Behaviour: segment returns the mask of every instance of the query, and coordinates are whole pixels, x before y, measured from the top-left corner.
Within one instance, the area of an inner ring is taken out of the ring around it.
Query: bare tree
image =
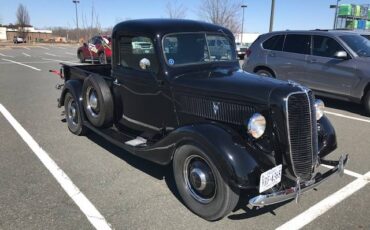
[[[30,16],[29,16],[27,8],[22,4],[19,4],[16,14],[18,28],[18,32],[19,36],[25,39],[26,39],[27,35],[27,31],[26,31],[25,27],[30,26]]]
[[[186,17],[187,8],[176,0],[174,1],[168,1],[166,5],[166,12],[169,18],[176,19],[182,19]]]
[[[234,33],[238,33],[240,29],[240,25],[239,21],[240,17],[241,6],[240,2],[236,2],[235,0],[201,0],[199,11],[199,17],[203,20],[225,27],[229,29]]]

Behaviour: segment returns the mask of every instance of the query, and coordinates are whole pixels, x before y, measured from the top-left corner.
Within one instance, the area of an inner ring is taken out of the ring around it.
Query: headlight
[[[266,128],[266,120],[264,116],[258,113],[255,113],[249,120],[247,124],[248,133],[253,137],[257,139],[261,137],[264,133]]]
[[[316,99],[315,102],[316,118],[318,120],[322,119],[321,118],[324,114],[325,105],[323,101],[319,99]]]

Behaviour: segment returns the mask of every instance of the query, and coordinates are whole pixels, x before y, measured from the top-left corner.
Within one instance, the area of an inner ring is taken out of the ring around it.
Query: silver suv
[[[247,52],[243,66],[243,70],[268,77],[272,77],[284,80],[292,80],[307,86],[312,89],[319,95],[363,104],[368,114],[370,114],[370,41],[357,33],[338,31],[287,31],[268,33],[260,36],[251,46]]]

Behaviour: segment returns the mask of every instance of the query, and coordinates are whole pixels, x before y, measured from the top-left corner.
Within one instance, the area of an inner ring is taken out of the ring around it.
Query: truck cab
[[[147,19],[121,22],[114,27],[112,37],[112,65],[61,65],[64,84],[58,105],[64,107],[69,130],[78,136],[90,131],[94,132],[130,153],[162,165],[172,164],[176,185],[184,204],[194,213],[209,221],[221,219],[235,208],[242,192],[250,196],[249,205],[261,207],[298,198],[301,194],[315,187],[337,173],[342,174],[348,158],[345,154],[338,161],[327,160],[326,156],[337,148],[335,130],[324,113],[324,103],[316,98],[311,90],[294,82],[286,82],[246,73],[240,69],[236,56],[235,38],[228,29],[212,24],[188,20]],[[317,167],[323,163],[334,167],[324,173],[319,173]],[[223,49],[215,51],[210,44],[214,41],[222,41]]]

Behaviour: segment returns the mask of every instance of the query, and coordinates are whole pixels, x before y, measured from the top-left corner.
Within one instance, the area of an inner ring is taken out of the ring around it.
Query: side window
[[[157,57],[155,53],[154,47],[153,43],[151,39],[147,37],[143,37],[139,36],[136,37],[122,36],[119,41],[119,65],[125,68],[142,71],[139,64],[141,59],[145,58],[150,61],[150,69],[156,73],[158,72],[159,67]]]
[[[283,51],[288,52],[302,54],[310,54],[310,50],[311,36],[309,35],[302,35],[288,34],[286,37],[284,46]]]
[[[265,49],[278,51],[282,51],[284,42],[285,35],[277,35],[270,38],[263,43],[263,48]]]
[[[102,44],[101,37],[96,37],[94,41],[94,44],[97,45],[98,45]]]
[[[316,56],[329,57],[333,57],[336,52],[344,50],[340,44],[332,38],[324,36],[314,36],[313,39],[313,52],[312,54]]]

